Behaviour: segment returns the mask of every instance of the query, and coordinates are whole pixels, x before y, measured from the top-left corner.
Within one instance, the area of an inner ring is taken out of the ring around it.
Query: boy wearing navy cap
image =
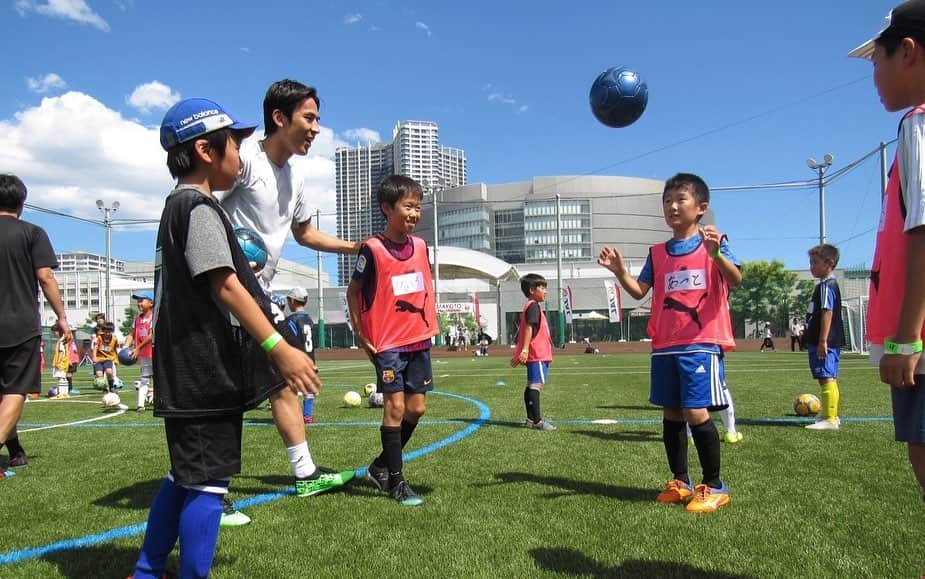
[[[222,501],[231,477],[241,471],[242,414],[284,386],[302,394],[317,393],[320,384],[309,356],[288,345],[274,328],[269,300],[260,287],[236,241],[230,222],[211,192],[231,187],[240,170],[239,144],[256,126],[239,122],[215,102],[198,98],[181,101],[168,110],[161,125],[160,141],[167,154],[167,166],[179,184],[167,197],[158,232],[155,262],[154,373],[158,385],[154,413],[164,419],[171,468],[151,506],[144,542],[134,573],[135,578],[157,578],[163,575],[167,556],[180,539],[180,576],[206,577],[211,569],[222,511]]]

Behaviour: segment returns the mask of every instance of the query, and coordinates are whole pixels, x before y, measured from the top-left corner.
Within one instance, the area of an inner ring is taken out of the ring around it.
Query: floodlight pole
[[[112,213],[118,210],[120,203],[116,200],[107,208],[102,200],[96,200],[96,206],[104,214],[104,226],[106,230],[106,238],[105,243],[106,247],[105,290],[104,308],[107,321],[113,321],[113,316],[111,300],[111,243]]]
[[[437,188],[432,189],[433,202],[434,243],[433,244],[434,254],[433,258],[434,262],[434,279],[435,307],[439,308],[440,298],[439,281],[440,277],[439,268],[439,260],[438,256],[439,250],[439,238],[438,217]],[[437,346],[442,345],[443,329],[439,327],[439,310],[438,308],[438,332],[435,342]]]
[[[814,158],[807,159],[807,164],[810,169],[816,171],[818,175],[819,203],[819,243],[823,245],[826,241],[825,206],[825,170],[833,163],[833,156],[830,154],[825,154],[822,162],[816,162]]]
[[[319,306],[318,315],[318,342],[317,346],[322,349],[326,348],[325,329],[323,300],[322,275],[322,254],[319,250],[317,253],[317,272],[318,302]],[[321,231],[320,218],[320,209],[316,209],[315,226],[318,231]]]
[[[562,265],[561,226],[560,193],[556,193],[556,230],[557,262],[557,290],[559,307],[558,326],[559,330],[558,334],[560,347],[564,347],[565,343],[565,310],[563,306]]]

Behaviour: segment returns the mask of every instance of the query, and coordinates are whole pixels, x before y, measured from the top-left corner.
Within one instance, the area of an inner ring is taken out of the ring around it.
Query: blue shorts
[[[546,383],[548,375],[548,370],[549,362],[545,361],[526,362],[527,380],[527,385],[536,384],[542,385]]]
[[[110,360],[104,360],[103,362],[93,363],[94,372],[103,372],[107,369],[113,369],[115,364]]]
[[[725,385],[724,357],[722,353],[696,350],[687,352],[671,353],[653,353],[651,360],[651,371],[650,402],[659,406],[671,408],[703,408],[720,409],[728,406]]]
[[[373,362],[376,370],[378,391],[387,394],[402,392],[410,394],[424,393],[433,390],[433,377],[429,349],[407,352],[391,350],[374,355]]]
[[[840,349],[836,348],[829,348],[825,359],[821,360],[817,355],[817,345],[807,344],[810,370],[814,379],[837,378],[840,358]]]
[[[925,375],[915,375],[915,386],[911,388],[901,388],[891,387],[894,424],[895,440],[902,442],[925,443]]]

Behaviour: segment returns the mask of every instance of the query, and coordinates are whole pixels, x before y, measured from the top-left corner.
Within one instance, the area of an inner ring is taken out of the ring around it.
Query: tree
[[[785,270],[783,262],[776,260],[769,262],[762,260],[751,262],[743,262],[742,268],[743,283],[731,291],[730,306],[735,313],[743,318],[754,322],[756,335],[760,335],[760,324],[769,320],[776,335],[781,335],[780,329],[788,327],[786,322],[793,312],[801,311],[800,303],[804,312],[809,298],[806,294],[808,284],[810,294],[814,285],[807,280],[798,284],[797,274]]]
[[[120,333],[124,336],[127,336],[131,334],[133,329],[133,323],[139,312],[137,308],[130,306],[124,309],[125,316],[124,320],[119,328]]]

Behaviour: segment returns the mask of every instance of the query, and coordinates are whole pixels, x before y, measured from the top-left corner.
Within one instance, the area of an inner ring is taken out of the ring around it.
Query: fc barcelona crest
[[[383,383],[392,383],[395,379],[395,375],[394,370],[390,369],[386,369],[382,371],[382,379]]]

